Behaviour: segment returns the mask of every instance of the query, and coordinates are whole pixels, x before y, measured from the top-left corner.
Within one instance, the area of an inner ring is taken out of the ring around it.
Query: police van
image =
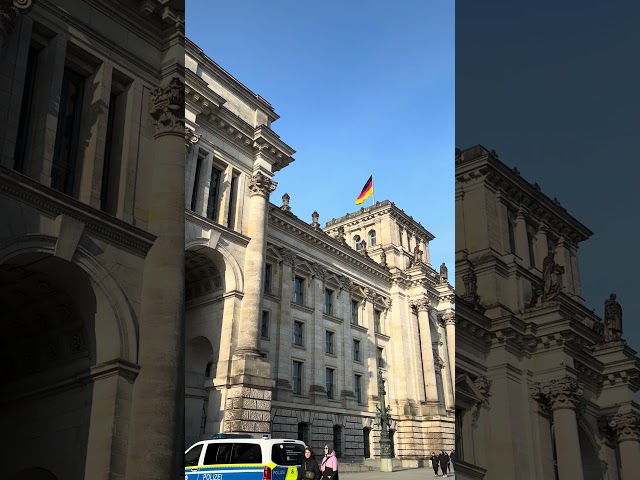
[[[296,480],[304,457],[305,445],[303,441],[287,439],[268,439],[238,438],[238,436],[219,434],[216,439],[200,441],[191,446],[185,453],[185,480]]]

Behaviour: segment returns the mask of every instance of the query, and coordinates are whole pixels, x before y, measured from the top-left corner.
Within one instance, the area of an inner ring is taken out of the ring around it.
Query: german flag
[[[360,194],[356,200],[355,202],[357,206],[358,205],[364,202],[369,196],[373,194],[373,182],[372,175],[371,175],[364,186]]]

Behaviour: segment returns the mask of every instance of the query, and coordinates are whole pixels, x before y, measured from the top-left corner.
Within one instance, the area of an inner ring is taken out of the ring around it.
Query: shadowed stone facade
[[[0,456],[0,478],[80,479],[177,478],[183,473],[184,231],[184,1],[12,0],[0,2],[0,276],[2,383],[0,407],[3,441]]]
[[[456,151],[456,400],[456,446],[459,462],[456,466],[456,478],[464,479],[632,480],[640,471],[640,406],[633,399],[640,386],[640,360],[622,337],[622,310],[614,295],[605,300],[605,319],[600,318],[586,305],[581,292],[577,253],[579,245],[593,234],[567,212],[557,199],[546,197],[536,183],[531,184],[502,162],[496,153],[479,146]]]
[[[435,237],[390,201],[384,201],[330,221],[322,229],[317,211],[306,221],[291,213],[296,200],[282,191],[280,206],[272,202],[278,172],[292,163],[294,151],[271,129],[278,116],[271,105],[227,73],[194,44],[187,41],[186,74],[186,127],[198,138],[187,157],[185,190],[186,216],[186,445],[219,432],[244,432],[302,439],[319,452],[323,443],[334,443],[341,459],[377,458],[379,430],[375,420],[378,403],[377,368],[382,367],[386,379],[395,457],[409,466],[421,463],[433,449],[454,447],[454,405],[452,364],[454,348],[453,290],[447,279],[447,267],[432,268],[428,244]]]

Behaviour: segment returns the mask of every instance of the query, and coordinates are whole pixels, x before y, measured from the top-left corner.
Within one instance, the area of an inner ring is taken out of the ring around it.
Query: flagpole
[[[375,188],[373,182],[373,173],[371,173],[372,183],[373,190],[372,195],[372,205],[375,205]]]

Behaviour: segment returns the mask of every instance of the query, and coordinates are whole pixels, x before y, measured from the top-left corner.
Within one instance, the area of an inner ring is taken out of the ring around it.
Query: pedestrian
[[[438,454],[437,456],[435,452],[432,452],[431,459],[432,468],[433,468],[435,476],[438,476],[439,464],[439,459]]]
[[[338,469],[338,462],[333,448],[330,444],[326,444],[324,448],[325,455],[320,468],[322,472],[322,480],[339,480]]]
[[[450,460],[448,454],[443,450],[442,449],[440,453],[439,460],[440,466],[443,473],[443,476],[447,477],[448,475],[449,464]]]
[[[454,448],[451,452],[450,457],[452,467],[455,469],[455,465],[457,460],[457,455],[455,450]]]
[[[307,446],[304,453],[305,457],[299,470],[298,480],[321,480],[322,476],[318,463],[310,447]]]

